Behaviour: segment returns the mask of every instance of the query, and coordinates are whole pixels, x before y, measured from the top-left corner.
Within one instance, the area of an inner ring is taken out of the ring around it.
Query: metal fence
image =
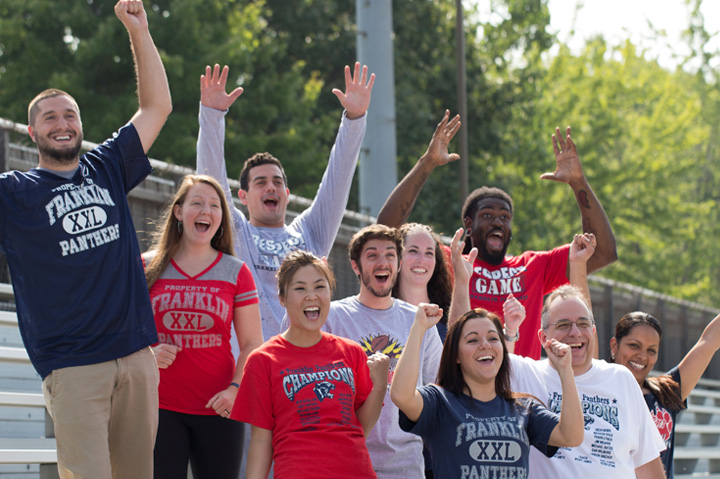
[[[664,334],[657,370],[667,370],[675,366],[698,339],[704,327],[720,310],[682,300],[645,289],[591,275],[590,282],[593,307],[597,323],[601,358],[609,358],[609,343],[615,323],[622,315],[630,311],[641,310],[651,313],[662,323]],[[143,183],[132,191],[129,196],[131,210],[142,248],[149,248],[155,221],[176,189],[179,180],[184,175],[194,173],[193,169],[151,160],[154,171]],[[336,299],[358,293],[358,282],[350,266],[347,254],[347,246],[353,233],[363,226],[374,222],[374,218],[347,210],[344,219],[328,259],[334,269],[337,279]],[[37,150],[27,136],[26,127],[0,118],[0,171],[14,170],[27,170],[37,165]],[[290,221],[307,207],[311,201],[291,194],[288,215]],[[720,357],[716,357],[706,372],[705,378],[720,379]],[[0,282],[10,282],[9,274],[3,256],[0,260]],[[240,183],[235,180],[228,180],[235,194]],[[89,149],[95,147],[92,143],[84,142],[83,147]],[[244,208],[236,198],[235,205],[239,208]]]

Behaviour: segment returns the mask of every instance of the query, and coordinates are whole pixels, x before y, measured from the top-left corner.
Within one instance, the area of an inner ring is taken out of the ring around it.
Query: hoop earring
[[[465,235],[468,237],[470,237],[472,233],[472,230],[468,228],[467,230],[466,228]]]
[[[183,231],[183,225],[181,221],[178,221],[177,226],[177,230],[179,235],[182,235]]]

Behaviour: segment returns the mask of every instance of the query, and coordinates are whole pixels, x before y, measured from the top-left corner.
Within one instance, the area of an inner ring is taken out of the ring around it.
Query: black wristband
[[[234,382],[232,382],[231,381],[230,386],[234,386],[239,389],[239,384]]]

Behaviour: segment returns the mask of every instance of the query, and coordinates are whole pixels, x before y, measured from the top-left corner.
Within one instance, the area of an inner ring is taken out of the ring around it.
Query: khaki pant
[[[45,378],[42,385],[47,409],[53,419],[57,446],[59,476],[63,479],[152,479],[153,471],[152,459],[158,421],[158,394],[159,374],[152,350],[148,347],[128,356],[114,360],[91,365],[57,369]]]

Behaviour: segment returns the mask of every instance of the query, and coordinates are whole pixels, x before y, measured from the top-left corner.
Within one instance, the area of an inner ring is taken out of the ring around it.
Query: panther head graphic
[[[590,416],[588,415],[584,415],[584,428],[585,430],[589,430],[590,429],[589,425],[593,423],[594,423],[594,419]]]
[[[334,396],[331,391],[335,389],[335,385],[327,381],[323,381],[316,384],[313,389],[318,399],[322,402],[326,398],[332,399]]]

